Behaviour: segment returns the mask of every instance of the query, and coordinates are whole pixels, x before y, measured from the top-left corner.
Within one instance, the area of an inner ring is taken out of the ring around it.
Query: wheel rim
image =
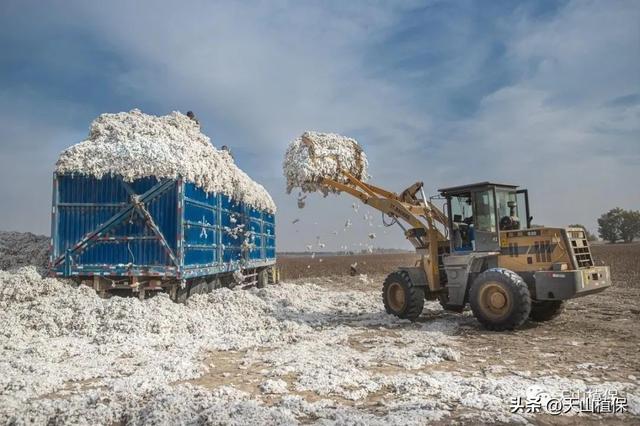
[[[405,293],[403,287],[398,283],[392,283],[389,287],[387,292],[388,300],[389,305],[394,312],[399,312],[403,309],[405,302]]]
[[[488,282],[480,289],[480,293],[479,295],[481,308],[486,316],[494,320],[499,319],[507,315],[511,308],[513,302],[508,292],[497,282]]]

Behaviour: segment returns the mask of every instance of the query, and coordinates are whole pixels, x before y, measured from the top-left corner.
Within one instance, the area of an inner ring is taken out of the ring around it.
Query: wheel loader
[[[402,267],[388,275],[383,285],[382,298],[386,311],[401,318],[415,320],[422,312],[425,300],[439,300],[444,309],[461,313],[468,304],[479,322],[489,329],[498,331],[516,329],[528,320],[547,321],[561,313],[565,300],[603,291],[611,282],[609,267],[594,264],[585,230],[581,228],[563,228],[532,226],[527,190],[514,185],[485,182],[439,189],[439,198],[443,203],[446,214],[424,195],[423,182],[417,182],[399,194],[364,182],[343,170],[344,179],[321,178],[319,183],[335,190],[348,193],[381,212],[385,226],[399,225],[422,258],[413,266]]]

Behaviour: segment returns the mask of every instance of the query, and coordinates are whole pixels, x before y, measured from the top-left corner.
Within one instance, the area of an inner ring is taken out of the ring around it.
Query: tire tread
[[[397,316],[403,319],[408,319],[412,321],[419,317],[423,310],[425,297],[424,288],[413,285],[409,275],[406,271],[395,271],[388,275],[384,282],[382,294],[383,301],[386,312]],[[394,312],[388,303],[386,295],[388,287],[393,283],[400,283],[405,291],[406,301],[406,305],[402,313]]]
[[[470,303],[474,315],[485,328],[496,331],[511,330],[520,326],[526,322],[530,315],[531,309],[531,300],[529,291],[527,285],[519,275],[512,271],[502,268],[492,268],[483,272],[475,279],[470,292]],[[505,284],[512,290],[514,298],[513,302],[515,307],[511,314],[503,320],[496,323],[487,318],[483,317],[482,312],[479,306],[478,293],[481,284],[491,280],[499,281]],[[506,282],[501,280],[506,279]]]

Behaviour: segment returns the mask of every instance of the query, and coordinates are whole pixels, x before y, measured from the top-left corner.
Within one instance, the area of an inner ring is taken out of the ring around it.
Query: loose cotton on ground
[[[342,171],[346,171],[363,181],[368,178],[367,171],[368,162],[365,154],[359,144],[353,139],[333,133],[323,133],[307,131],[290,143],[287,149],[283,165],[283,170],[287,183],[287,192],[290,193],[295,188],[299,188],[305,192],[322,191],[326,196],[330,189],[320,184],[321,178],[329,178],[343,183],[347,181]]]
[[[113,114],[102,114],[92,122],[88,138],[62,152],[56,166],[56,172],[64,174],[80,174],[100,178],[106,175],[118,175],[129,181],[144,177],[173,178],[181,177],[195,184],[208,192],[225,194],[256,208],[274,212],[276,208],[272,198],[262,185],[255,182],[236,166],[232,157],[228,152],[214,148],[209,138],[201,132],[198,124],[177,111],[164,116],[147,115],[138,110]]]
[[[424,424],[428,422],[521,423],[534,420],[532,413],[510,413],[508,401],[533,386],[557,396],[568,390],[584,392],[593,387],[620,391],[630,399],[629,412],[637,414],[638,383],[598,380],[594,383],[544,372],[524,373],[507,364],[470,369],[462,353],[467,343],[460,337],[475,319],[443,312],[437,302],[426,301],[428,321],[413,323],[385,314],[377,291],[361,277],[359,289],[346,289],[353,277],[334,277],[336,286],[329,285],[327,277],[246,290],[221,290],[189,299],[186,304],[176,304],[164,293],[144,301],[119,297],[101,299],[91,288],[41,276],[32,266],[12,271],[0,271],[0,323],[11,325],[0,330],[0,424],[308,424]],[[230,357],[237,362],[225,366],[224,357]]]

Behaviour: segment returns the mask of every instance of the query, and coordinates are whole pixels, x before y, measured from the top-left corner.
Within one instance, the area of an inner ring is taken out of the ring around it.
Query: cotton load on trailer
[[[191,294],[208,291],[213,288],[237,283],[262,285],[277,281],[275,238],[275,207],[268,193],[237,168],[228,154],[215,149],[187,117],[175,112],[171,116],[155,117],[133,111],[128,113],[105,114],[93,123],[89,139],[63,152],[57,166],[53,182],[51,274],[91,283],[100,292],[123,289],[138,291],[142,298],[148,290],[168,290],[176,301]],[[204,159],[198,170],[216,169],[205,175],[191,176],[188,161],[191,147]],[[155,151],[147,154],[140,146],[147,144],[150,136],[158,146]],[[176,157],[163,162],[162,155],[171,151],[177,152]],[[96,160],[90,159],[96,152],[107,152]],[[136,170],[134,161],[141,161],[144,165]],[[77,164],[89,164],[80,173]],[[125,170],[128,161],[132,166]]]

